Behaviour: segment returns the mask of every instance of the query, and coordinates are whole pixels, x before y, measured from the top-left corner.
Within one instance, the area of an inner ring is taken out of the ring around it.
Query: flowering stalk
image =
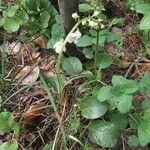
[[[97,67],[97,60],[99,49],[99,29],[97,32],[97,40],[96,45],[95,54],[94,67],[96,73]]]
[[[62,98],[63,84],[61,78],[61,70],[60,72],[61,61],[63,57],[63,53],[66,45],[67,44],[69,35],[75,31],[82,21],[83,20],[79,20],[71,30],[68,34],[66,38],[65,39],[60,52],[58,56],[57,62],[56,65],[56,70],[58,79],[59,87],[59,98],[62,103],[62,100],[63,96]]]

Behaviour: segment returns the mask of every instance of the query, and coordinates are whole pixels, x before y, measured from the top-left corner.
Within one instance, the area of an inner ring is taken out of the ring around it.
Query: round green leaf
[[[107,111],[107,105],[99,102],[100,101],[96,100],[98,99],[92,96],[88,97],[87,97],[82,100],[80,104],[81,112],[82,116],[88,119],[95,119],[100,117],[104,115]]]
[[[4,25],[3,25],[5,30],[9,32],[14,32],[18,30],[19,28],[19,24],[15,18],[7,18],[5,21]]]
[[[102,53],[98,55],[97,62],[97,66],[101,68],[102,69],[109,67],[112,63],[112,59],[106,54],[102,54]]]
[[[92,7],[87,3],[83,3],[79,5],[79,11],[82,12],[86,12],[92,10]]]
[[[103,146],[101,147],[106,147],[106,148],[115,146],[116,142],[117,144],[118,135],[118,131],[116,127],[114,126],[115,125],[109,122],[98,120],[95,121],[93,121],[90,126],[89,129],[89,136],[92,140],[93,141],[97,144]]]
[[[135,93],[138,89],[139,87],[136,81],[132,80],[129,80],[121,76],[113,76],[112,81],[113,86],[116,87],[117,87],[118,91],[120,91],[125,94],[130,94]]]
[[[118,97],[115,97],[114,99],[116,102],[116,106],[120,113],[125,114],[126,113],[131,109],[133,97],[132,95],[126,95],[124,94]]]
[[[69,75],[73,75],[81,73],[82,69],[82,64],[80,60],[78,58],[74,57],[71,57],[63,59],[62,64],[63,70]]]
[[[101,102],[103,102],[107,100],[109,97],[110,99],[111,93],[111,87],[109,86],[104,87],[106,86],[102,87],[99,91],[97,99]]]

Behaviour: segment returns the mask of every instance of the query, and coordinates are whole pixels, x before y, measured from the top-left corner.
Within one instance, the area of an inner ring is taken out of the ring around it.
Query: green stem
[[[99,29],[97,32],[97,39],[96,46],[95,55],[94,64],[95,74],[97,70],[97,60],[99,49]]]
[[[58,56],[56,67],[56,70],[58,79],[59,87],[59,92],[58,90],[59,94],[59,98],[61,103],[62,101],[63,95],[62,97],[63,93],[62,95],[63,89],[63,84],[61,78],[61,68],[60,70],[61,65],[61,61],[63,57],[63,54],[65,47],[66,46],[69,34],[73,33],[75,31],[82,21],[81,19],[80,22],[79,20],[68,34],[67,37],[66,37],[61,50]]]

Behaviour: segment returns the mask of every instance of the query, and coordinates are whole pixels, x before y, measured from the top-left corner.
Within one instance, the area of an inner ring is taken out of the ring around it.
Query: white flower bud
[[[84,26],[87,24],[87,20],[83,20],[82,23],[83,27]]]
[[[55,43],[53,47],[53,50],[54,48],[56,53],[60,53],[63,47],[64,41],[62,38],[61,40]],[[65,47],[64,50],[65,51],[66,51]]]
[[[79,14],[78,16],[77,12],[76,12],[72,14],[72,18],[74,19],[78,19],[79,18]]]
[[[101,13],[99,11],[94,11],[93,15],[92,16],[92,17],[96,17]]]
[[[105,27],[105,25],[103,24],[101,24],[101,29],[104,29]]]

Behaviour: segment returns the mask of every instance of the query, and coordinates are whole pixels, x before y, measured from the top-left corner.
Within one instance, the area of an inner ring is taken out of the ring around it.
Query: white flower
[[[53,50],[54,48],[56,53],[60,53],[63,47],[64,41],[62,38],[61,40],[55,43],[53,47]],[[65,51],[66,51],[65,47],[64,50]]]
[[[92,21],[89,21],[89,26],[92,28],[97,28],[98,27],[98,23],[94,21],[90,20]]]
[[[101,13],[99,11],[94,11],[93,15],[92,16],[92,17],[96,17]]]
[[[103,24],[101,24],[101,29],[104,29],[105,27],[105,25]]]
[[[67,41],[70,43],[74,43],[72,42],[77,43],[78,41],[78,40],[82,35],[80,31],[78,30],[77,29],[74,33],[70,33],[67,38]]]
[[[79,14],[78,16],[77,12],[76,12],[72,14],[72,18],[74,19],[78,19],[79,18]]]

